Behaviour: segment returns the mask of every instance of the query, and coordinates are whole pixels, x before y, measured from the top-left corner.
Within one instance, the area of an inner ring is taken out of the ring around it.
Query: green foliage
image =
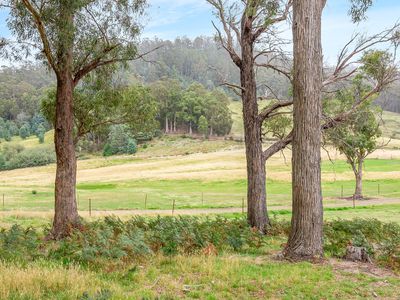
[[[346,246],[351,245],[365,247],[371,256],[376,258],[377,260],[394,268],[399,269],[400,267],[400,225],[396,223],[384,223],[375,219],[355,219],[351,221],[338,220],[327,222],[324,227],[325,245],[325,251],[334,256],[341,257],[345,256]]]
[[[286,114],[285,114],[283,110],[282,114],[277,114],[273,116],[266,119],[263,123],[263,135],[267,137],[271,137],[279,139],[282,139],[288,135],[293,126],[293,121],[292,117],[290,113]],[[272,102],[268,105],[272,105],[276,102],[274,101],[270,101]]]
[[[37,127],[36,132],[36,136],[38,137],[40,145],[41,144],[45,143],[44,142],[44,138],[46,131],[45,127],[41,124]]]
[[[24,124],[19,130],[19,136],[23,139],[25,139],[30,136],[30,129],[28,124]]]
[[[205,136],[208,136],[209,129],[208,122],[205,116],[201,115],[198,122],[198,129],[199,133]]]
[[[341,153],[345,155],[355,174],[361,181],[362,167],[365,158],[379,147],[378,143],[378,139],[382,134],[377,117],[381,111],[378,107],[371,104],[374,98],[373,95],[368,96],[368,89],[363,82],[363,75],[367,74],[373,72],[366,70],[364,74],[359,74],[354,78],[351,86],[338,92],[335,99],[326,99],[324,103],[324,111],[326,115],[330,116],[347,114],[346,118],[340,123],[329,129],[324,132],[325,138],[335,146]],[[357,197],[362,196],[357,194]],[[359,193],[362,191],[355,191]]]
[[[55,162],[55,153],[53,147],[42,147],[38,148],[26,149],[22,146],[18,145],[5,145],[0,151],[0,170],[8,170],[46,165]]]
[[[57,54],[67,51],[72,47],[73,53],[73,71],[85,70],[89,66],[103,65],[110,60],[122,61],[133,58],[136,54],[136,38],[140,30],[139,17],[143,14],[146,2],[145,0],[138,0],[128,1],[124,0],[90,1],[79,0],[61,1],[36,1],[30,8],[27,2],[22,2],[15,0],[9,0],[2,3],[10,7],[10,15],[7,24],[17,39],[25,41],[19,45],[11,45],[6,49],[9,56],[21,59],[25,53],[31,54],[32,49],[43,48],[46,53],[41,53],[36,56],[38,60],[43,61],[56,71],[60,65],[56,66],[57,59],[65,59]],[[39,20],[44,29],[39,31],[35,24]],[[43,35],[48,43],[44,46]]]
[[[108,156],[118,154],[132,154],[136,153],[137,149],[136,143],[129,129],[126,125],[115,125],[111,127],[107,142],[103,150],[103,155]]]
[[[0,229],[0,260],[27,262],[34,260],[49,259],[61,262],[68,265],[77,263],[89,266],[96,269],[107,266],[123,265],[130,261],[137,261],[149,256],[160,253],[167,256],[182,255],[194,255],[204,253],[213,254],[233,251],[243,253],[250,252],[265,246],[271,237],[277,237],[284,238],[290,230],[290,222],[273,219],[267,237],[248,227],[247,221],[243,218],[227,219],[222,217],[208,218],[202,218],[190,216],[175,217],[163,217],[151,218],[135,217],[125,222],[116,217],[111,217],[85,224],[83,230],[75,230],[70,237],[58,242],[46,241],[42,238],[47,232],[47,228],[43,233],[32,228],[25,229],[15,224],[10,229]],[[343,258],[348,245],[365,247],[368,251],[372,258],[385,265],[400,270],[400,225],[396,223],[386,223],[373,219],[355,219],[353,220],[337,220],[325,222],[324,230],[325,252],[330,255]]]
[[[200,253],[206,249],[217,252],[229,250],[238,251],[244,251],[250,247],[260,248],[263,244],[263,236],[249,228],[245,219],[234,219],[230,220],[219,217],[215,219],[203,219],[195,217],[160,217],[152,219],[137,217],[125,222],[115,217],[106,217],[105,219],[85,224],[85,229],[81,231],[75,230],[70,237],[58,242],[44,242],[40,239],[40,235],[36,230],[29,228],[25,230],[16,225],[7,230],[3,228],[0,232],[0,259],[27,261],[37,258],[45,258],[61,261],[65,264],[78,263],[92,266],[96,268],[110,261],[124,263],[129,260],[136,260],[148,255],[159,253],[169,256],[180,254],[195,254]]]
[[[101,74],[94,74],[89,77],[80,87],[75,89],[74,96],[74,112],[75,128],[74,132],[76,140],[83,139],[88,143],[100,143],[104,144],[111,133],[112,125],[124,125],[132,133],[130,139],[137,135],[145,140],[149,140],[153,137],[157,124],[155,117],[157,113],[157,105],[148,88],[143,86],[121,87],[116,87],[110,86],[107,82],[110,78]],[[49,89],[41,105],[41,110],[49,122],[54,123],[55,113],[55,89]],[[90,146],[83,144],[87,150]],[[109,146],[103,146],[103,150]]]
[[[40,253],[39,248],[40,241],[40,237],[36,230],[29,228],[25,229],[18,225],[14,225],[9,229],[0,229],[0,260],[19,261],[29,261],[39,257]]]
[[[361,59],[362,64],[361,69],[363,72],[363,76],[371,78],[380,83],[385,81],[388,73],[392,68],[396,68],[393,65],[393,58],[391,54],[386,51],[380,50],[367,50],[363,55]]]
[[[349,162],[353,162],[357,165],[358,160],[361,160],[378,148],[377,140],[381,135],[381,130],[380,130],[376,115],[377,114],[376,109],[368,104],[363,106],[360,110],[355,113],[345,122],[328,131],[327,134],[328,138],[337,148],[341,153],[345,154]]]
[[[202,116],[206,119],[201,120],[203,126],[207,123],[210,133],[222,136],[229,134],[233,123],[230,111],[228,105],[230,100],[223,91],[217,90],[209,91],[203,85],[196,83],[191,84],[185,91],[179,82],[172,80],[161,80],[151,85],[152,92],[159,105],[159,121],[162,128],[171,131],[174,129],[183,130],[187,132],[191,130],[206,135],[204,126],[200,131],[200,120]]]
[[[349,12],[349,14],[352,18],[353,22],[359,22],[366,19],[366,13],[369,7],[373,5],[373,0],[351,0],[351,8]]]

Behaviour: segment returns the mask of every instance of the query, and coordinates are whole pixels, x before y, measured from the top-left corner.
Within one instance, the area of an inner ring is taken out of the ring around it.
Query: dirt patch
[[[329,259],[328,262],[333,268],[334,272],[345,272],[355,274],[362,274],[370,276],[376,278],[383,279],[388,277],[392,277],[400,278],[399,276],[392,271],[388,269],[382,268],[372,263],[366,263],[349,261],[343,260],[333,259]]]

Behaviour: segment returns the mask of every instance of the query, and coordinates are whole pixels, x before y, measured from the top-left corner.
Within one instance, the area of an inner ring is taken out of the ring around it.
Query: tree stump
[[[371,263],[371,260],[365,247],[347,246],[346,251],[345,259],[347,260],[354,261],[358,261],[362,262]]]

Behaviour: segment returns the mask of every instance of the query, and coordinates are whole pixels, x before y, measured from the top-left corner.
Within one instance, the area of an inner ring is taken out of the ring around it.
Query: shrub
[[[21,126],[19,130],[19,136],[23,139],[25,139],[30,136],[30,129],[28,124],[25,124]]]
[[[128,127],[124,125],[116,125],[112,126],[108,137],[107,142],[103,149],[103,156],[109,156],[117,154],[132,154],[136,153],[137,148],[136,143],[129,131]]]
[[[205,116],[201,115],[198,121],[198,129],[199,133],[205,136],[209,135],[208,134],[208,122]]]
[[[350,221],[344,220],[338,220],[327,222],[324,227],[325,243],[325,251],[334,256],[339,257],[344,257],[347,245],[352,245],[366,248],[370,256],[381,262],[398,269],[400,268],[400,225],[396,223],[384,223],[376,219],[355,219]]]
[[[36,130],[36,136],[38,137],[40,145],[44,143],[44,139],[46,131],[45,127],[41,124],[39,124]]]
[[[18,225],[14,225],[9,229],[0,229],[0,260],[28,261],[32,260],[40,256],[39,248],[40,240],[38,233],[34,229],[30,228],[24,229]]]
[[[48,165],[46,164],[54,163],[56,160],[54,149],[50,147],[41,148],[25,149],[21,146],[17,145],[18,146],[8,146],[4,147],[0,154],[1,159],[0,160],[0,170],[7,170],[39,166]]]

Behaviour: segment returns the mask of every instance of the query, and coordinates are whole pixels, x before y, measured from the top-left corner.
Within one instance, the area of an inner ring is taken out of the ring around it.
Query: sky
[[[376,33],[393,25],[395,22],[400,21],[400,0],[375,0],[367,15],[367,20],[357,25],[353,24],[348,14],[350,0],[328,0],[324,11],[323,20],[323,31],[322,35],[324,54],[324,60],[329,63],[334,63],[340,50],[355,32],[370,34]],[[149,20],[146,24],[144,31],[143,36],[151,38],[156,36],[163,39],[174,39],[178,36],[186,36],[191,38],[201,35],[205,35],[209,36],[214,34],[214,30],[211,24],[213,17],[210,5],[203,0],[150,0],[150,8],[148,16]],[[289,29],[283,35],[290,37],[291,33]]]
[[[201,35],[210,36],[214,34],[214,30],[211,24],[213,17],[210,5],[204,0],[149,0],[149,6],[146,17],[144,19],[144,28],[142,37],[147,38],[157,37],[163,39],[168,39],[172,40],[179,36],[185,36],[192,38]],[[338,53],[342,47],[351,37],[356,32],[360,32],[370,34],[376,33],[393,25],[396,21],[400,21],[400,0],[375,0],[373,5],[368,12],[368,19],[357,25],[353,24],[348,16],[349,0],[328,0],[323,17],[323,31],[322,35],[324,54],[324,60],[329,63],[334,63]],[[0,14],[0,36],[10,37],[6,24],[7,13],[3,11]],[[290,30],[284,33],[285,37],[290,37]]]

